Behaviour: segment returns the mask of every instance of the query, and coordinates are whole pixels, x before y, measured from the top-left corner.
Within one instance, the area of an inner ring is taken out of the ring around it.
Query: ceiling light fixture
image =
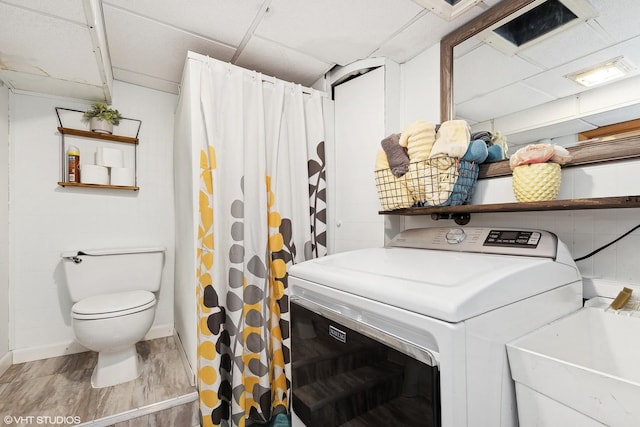
[[[624,77],[624,76],[635,67],[623,56],[620,56],[586,69],[564,76],[584,86],[589,87],[595,86],[607,82]]]

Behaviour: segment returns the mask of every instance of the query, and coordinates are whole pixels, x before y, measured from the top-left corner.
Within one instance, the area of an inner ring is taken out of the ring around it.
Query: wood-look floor
[[[162,426],[191,427],[199,424],[195,389],[190,382],[173,336],[137,343],[137,349],[143,364],[142,374],[136,380],[110,387],[95,389],[90,384],[92,371],[97,361],[97,352],[88,352],[17,364],[10,367],[0,378],[0,425],[15,426],[80,426],[141,427]],[[43,417],[49,417],[50,423]]]

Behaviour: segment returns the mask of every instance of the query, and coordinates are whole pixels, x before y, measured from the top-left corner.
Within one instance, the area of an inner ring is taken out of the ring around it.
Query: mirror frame
[[[440,106],[441,122],[454,119],[453,102],[453,82],[454,72],[453,53],[454,47],[524,7],[534,2],[536,0],[504,0],[447,35],[441,40],[440,49]],[[640,136],[618,138],[614,140],[595,140],[583,142],[576,146],[568,148],[573,156],[572,162],[562,167],[569,167],[610,161],[630,159],[640,157]],[[481,165],[479,178],[483,178],[512,175],[507,160]]]

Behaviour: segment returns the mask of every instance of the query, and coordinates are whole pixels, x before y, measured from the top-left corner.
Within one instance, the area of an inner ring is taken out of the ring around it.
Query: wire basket
[[[400,177],[394,176],[389,168],[374,171],[377,191],[380,202],[384,210],[391,210],[415,207],[455,206],[465,204],[470,202],[477,179],[479,168],[476,163],[460,160],[454,157],[443,156],[416,162],[410,164],[407,173]]]

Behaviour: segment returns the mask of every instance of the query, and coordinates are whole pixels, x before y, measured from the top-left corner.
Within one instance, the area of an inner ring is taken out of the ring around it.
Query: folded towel
[[[416,201],[408,187],[408,182],[411,182],[407,178],[408,174],[402,177],[395,177],[391,172],[389,168],[375,171],[376,181],[376,187],[381,205],[384,210],[391,210],[412,207]]]
[[[492,135],[490,132],[486,131],[479,131],[471,134],[470,137],[471,141],[478,140],[483,140],[488,146],[493,144],[492,143]]]
[[[493,145],[497,145],[501,147],[502,149],[503,154],[503,158],[507,158],[508,156],[508,150],[507,137],[505,136],[500,132],[497,131],[492,133],[492,138],[491,142]]]
[[[463,157],[467,150],[470,142],[470,130],[465,120],[451,120],[442,123],[437,133],[435,142],[430,154],[430,158],[438,157],[444,155],[459,158]]]
[[[497,145],[493,145],[488,148],[488,154],[486,159],[486,163],[490,163],[500,161],[504,159],[504,154],[501,146]]]
[[[378,150],[376,158],[375,170],[378,171],[384,169],[390,169],[390,167],[385,152],[382,148]]]
[[[392,134],[381,141],[382,147],[385,153],[390,167],[393,174],[397,177],[404,175],[407,171],[409,166],[410,160],[408,155],[406,149],[398,144],[400,138],[400,134]]]
[[[430,155],[436,136],[435,125],[422,120],[418,120],[404,128],[400,137],[399,144],[400,145],[407,148],[408,154],[411,162],[415,162],[428,159]]]
[[[486,144],[484,140],[480,139],[472,140],[470,143],[466,153],[461,159],[463,161],[467,161],[477,163],[483,163],[487,158],[489,151]]]
[[[433,158],[427,161],[423,175],[424,195],[424,205],[429,206],[441,206],[448,200],[452,192],[458,177],[457,170],[457,163],[451,157],[443,156],[444,157]]]

